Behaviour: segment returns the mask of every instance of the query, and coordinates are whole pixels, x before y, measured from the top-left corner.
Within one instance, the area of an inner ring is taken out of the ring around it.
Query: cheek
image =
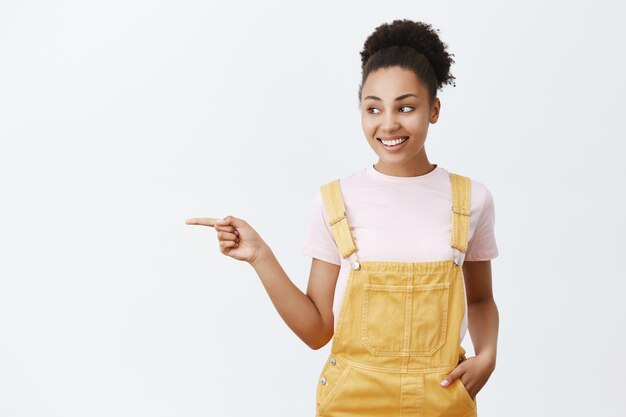
[[[412,120],[411,124],[413,129],[422,130],[427,129],[430,122],[430,115],[426,113],[422,114],[419,114],[421,115],[413,120]]]
[[[376,128],[376,122],[366,119],[362,119],[362,127],[364,132],[369,134],[373,134],[375,132]]]

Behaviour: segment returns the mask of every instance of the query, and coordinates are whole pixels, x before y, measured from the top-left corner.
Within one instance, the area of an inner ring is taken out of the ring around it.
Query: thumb
[[[215,223],[221,226],[230,225],[236,228],[242,227],[243,226],[247,224],[244,220],[231,215],[229,215],[221,219],[217,219]]]

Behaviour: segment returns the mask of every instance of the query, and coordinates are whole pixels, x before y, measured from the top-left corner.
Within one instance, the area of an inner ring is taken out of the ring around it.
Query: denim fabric
[[[470,178],[450,172],[452,195],[451,220],[451,256],[450,260],[427,262],[404,262],[361,260],[348,223],[339,180],[331,181],[321,187],[325,207],[336,243],[343,258],[349,257],[352,261],[345,294],[333,338],[330,353],[319,375],[316,394],[316,417],[339,417],[356,416],[433,417],[438,416],[477,417],[477,404],[458,377],[449,387],[442,387],[439,382],[466,357],[464,348],[460,344],[460,328],[465,310],[466,297],[462,271],[463,255],[467,249],[470,219]]]

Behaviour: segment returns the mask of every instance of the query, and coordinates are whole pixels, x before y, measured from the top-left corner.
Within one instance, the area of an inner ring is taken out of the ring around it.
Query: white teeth
[[[399,144],[403,142],[409,138],[400,138],[402,139],[391,140],[387,140],[381,139],[381,142],[386,145],[389,146],[391,146]]]

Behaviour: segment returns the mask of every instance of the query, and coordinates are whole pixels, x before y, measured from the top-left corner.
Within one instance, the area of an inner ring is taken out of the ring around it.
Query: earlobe
[[[438,119],[440,110],[440,106],[441,104],[439,98],[437,98],[433,108],[433,112],[431,116],[431,123],[436,123]]]

